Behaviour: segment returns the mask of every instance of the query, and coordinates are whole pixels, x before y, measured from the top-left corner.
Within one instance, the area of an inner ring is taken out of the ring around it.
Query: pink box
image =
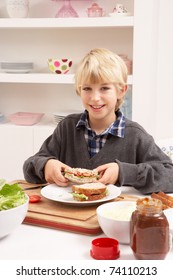
[[[39,122],[44,115],[43,113],[39,113],[23,112],[19,112],[9,115],[9,120],[13,123],[19,125],[24,125],[28,126],[33,125]]]

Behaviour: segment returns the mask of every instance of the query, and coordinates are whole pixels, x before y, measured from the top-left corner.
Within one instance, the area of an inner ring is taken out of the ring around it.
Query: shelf
[[[0,18],[0,28],[76,28],[105,27],[132,27],[133,25],[133,16],[128,16],[130,17],[108,17],[90,18],[86,17],[80,18],[16,18],[18,19],[12,18]]]
[[[0,83],[29,83],[48,84],[74,84],[74,74],[65,74],[59,75],[55,74],[39,73],[16,74],[6,73],[0,73]],[[128,76],[128,83],[129,85],[132,84],[132,75]]]
[[[45,84],[43,83],[50,84],[73,84],[74,82],[74,75],[72,74],[65,74],[59,75],[55,74],[39,73],[28,73],[24,74],[8,73],[0,73],[0,83],[40,83]]]

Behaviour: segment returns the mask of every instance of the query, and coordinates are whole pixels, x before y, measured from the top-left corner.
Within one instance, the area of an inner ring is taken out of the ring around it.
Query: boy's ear
[[[126,85],[122,86],[123,87],[119,90],[118,95],[118,99],[122,99],[124,96],[128,88],[128,87],[129,86]]]

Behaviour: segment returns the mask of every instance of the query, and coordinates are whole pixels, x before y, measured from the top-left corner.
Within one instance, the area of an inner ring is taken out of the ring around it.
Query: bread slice
[[[163,209],[172,208],[173,208],[173,197],[172,197],[169,195],[163,192],[159,192],[157,193],[153,193],[152,192],[151,197],[154,198],[161,200],[163,205]]]
[[[101,199],[107,196],[108,195],[107,186],[101,183],[97,182],[98,183],[88,183],[80,185],[73,185],[72,188],[72,193],[74,200],[81,201],[93,201]]]

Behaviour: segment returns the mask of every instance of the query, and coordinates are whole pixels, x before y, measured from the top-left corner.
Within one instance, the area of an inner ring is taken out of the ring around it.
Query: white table
[[[6,237],[0,240],[0,260],[16,260],[20,259],[25,260],[91,260],[90,252],[91,246],[91,241],[96,238],[105,236],[104,234],[96,235],[89,236],[80,234],[45,228],[41,227],[22,224],[9,235]],[[131,250],[129,246],[120,244],[120,260],[135,260]],[[141,194],[132,188],[122,187],[122,193],[131,194],[135,194],[139,195]],[[173,259],[173,250],[172,248],[166,259]]]

